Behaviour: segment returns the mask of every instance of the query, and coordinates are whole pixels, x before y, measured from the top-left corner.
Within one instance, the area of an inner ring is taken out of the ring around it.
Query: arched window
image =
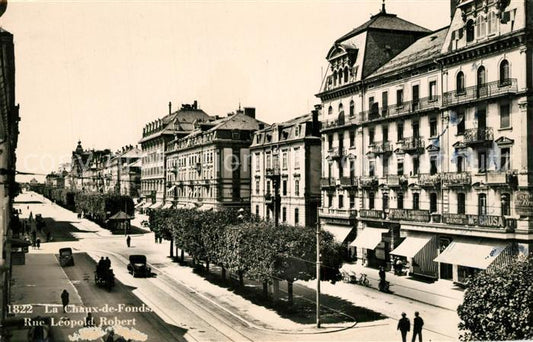
[[[499,77],[500,86],[508,85],[509,83],[510,74],[509,63],[507,60],[503,60],[500,64],[500,68]]]
[[[485,86],[486,82],[486,75],[485,68],[484,66],[480,66],[477,71],[477,85],[478,87],[482,87]]]
[[[509,216],[510,214],[510,195],[507,193],[505,193],[501,195],[501,215],[504,216]]]
[[[472,42],[474,39],[474,23],[472,19],[468,21],[466,25],[466,38],[467,42]]]
[[[349,74],[348,67],[345,67],[344,72],[344,82],[347,83],[348,81],[348,76]]]
[[[351,100],[350,103],[349,113],[350,117],[353,117],[355,113],[354,114],[355,109],[355,105],[353,100]]]
[[[334,71],[333,76],[333,85],[336,86],[337,84],[337,71]]]
[[[331,104],[328,109],[328,115],[331,115],[333,110]]]
[[[338,113],[341,114],[339,113],[343,112],[343,105],[341,102],[338,107]]]
[[[464,74],[461,70],[457,75],[456,82],[456,92],[459,93],[463,93],[465,90],[465,83]]]

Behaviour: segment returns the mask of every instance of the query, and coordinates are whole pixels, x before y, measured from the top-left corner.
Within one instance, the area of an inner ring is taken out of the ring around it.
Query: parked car
[[[69,266],[74,266],[74,261],[73,257],[72,250],[71,248],[62,248],[60,249],[59,250],[59,258],[60,264],[62,267]]]
[[[134,278],[135,277],[139,276],[143,277],[147,277],[151,276],[151,268],[147,265],[146,256],[144,255],[130,255],[129,258],[129,263],[127,266],[128,272],[132,274]]]

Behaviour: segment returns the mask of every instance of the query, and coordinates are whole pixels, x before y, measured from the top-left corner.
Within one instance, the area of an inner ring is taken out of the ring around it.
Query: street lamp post
[[[316,298],[316,327],[319,328],[321,324],[320,319],[320,278],[321,280],[320,273],[321,266],[320,257],[320,221],[318,218],[317,222],[316,237],[317,242],[316,243],[316,277],[317,281]]]

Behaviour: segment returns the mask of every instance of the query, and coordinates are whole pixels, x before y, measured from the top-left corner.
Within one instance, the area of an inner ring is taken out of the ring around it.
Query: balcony
[[[401,150],[406,153],[411,154],[419,154],[424,152],[425,144],[425,142],[422,137],[407,137],[409,138],[404,138],[401,142]]]
[[[375,142],[371,144],[370,144],[368,148],[368,153],[374,154],[377,155],[383,154],[392,153],[393,149],[392,144],[388,142]]]
[[[322,217],[339,218],[349,219],[353,219],[357,217],[357,210],[353,209],[347,209],[325,208],[321,208],[320,211],[320,216]]]
[[[458,173],[448,172],[442,174],[442,182],[443,186],[450,187],[460,187],[469,186],[472,184],[472,180],[470,172],[462,172]]]
[[[336,182],[334,178],[328,177],[330,178],[321,178],[321,188],[324,189],[331,189],[336,187]]]
[[[435,188],[440,186],[440,183],[441,179],[440,174],[419,174],[419,185],[422,187],[426,187]]]
[[[390,105],[379,108],[378,106],[374,106],[371,110],[364,111],[359,114],[359,123],[376,121],[388,118],[392,118],[413,113],[430,110],[438,109],[440,106],[439,96],[433,96],[431,97],[419,98],[418,100],[410,101],[404,101],[399,104]]]
[[[360,187],[363,188],[373,188],[377,186],[378,185],[378,181],[377,177],[373,176],[362,176],[360,179]]]
[[[444,93],[443,100],[443,106],[454,106],[492,97],[517,93],[517,80],[513,78],[500,81],[500,80],[487,83],[481,86],[473,86],[458,90],[456,90]]]
[[[266,177],[271,179],[274,178],[279,178],[280,176],[280,168],[278,167],[275,167],[271,168],[266,168],[265,173]]]
[[[407,180],[405,176],[401,175],[387,175],[385,180],[385,184],[390,188],[398,188],[403,187],[407,185]]]
[[[464,145],[472,147],[480,145],[491,145],[494,139],[493,134],[493,129],[490,127],[484,127],[480,128],[476,128],[465,130],[464,137]]]
[[[341,187],[346,188],[356,188],[358,185],[358,179],[354,177],[341,177],[340,179],[340,183]]]
[[[343,156],[345,151],[339,147],[337,147],[328,150],[328,157],[331,159],[336,160],[340,160]]]
[[[356,120],[356,117],[347,117],[344,119],[337,119],[329,121],[324,123],[321,131],[323,132],[328,131],[332,131],[336,129],[351,125],[355,125],[358,124],[358,120]]]
[[[274,198],[273,194],[272,194],[269,192],[264,195],[265,202],[266,204],[270,204],[273,203]]]

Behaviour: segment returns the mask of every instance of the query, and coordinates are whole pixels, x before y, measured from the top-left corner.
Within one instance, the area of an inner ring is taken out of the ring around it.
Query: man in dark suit
[[[399,321],[398,323],[397,330],[400,330],[402,338],[402,342],[406,342],[407,334],[408,331],[410,331],[410,320],[406,317],[406,313],[402,312],[402,317]]]
[[[413,333],[412,342],[416,342],[415,341],[417,334],[419,337],[419,342],[422,342],[422,328],[424,323],[423,319],[419,316],[419,312],[415,312],[415,316],[413,324]]]

